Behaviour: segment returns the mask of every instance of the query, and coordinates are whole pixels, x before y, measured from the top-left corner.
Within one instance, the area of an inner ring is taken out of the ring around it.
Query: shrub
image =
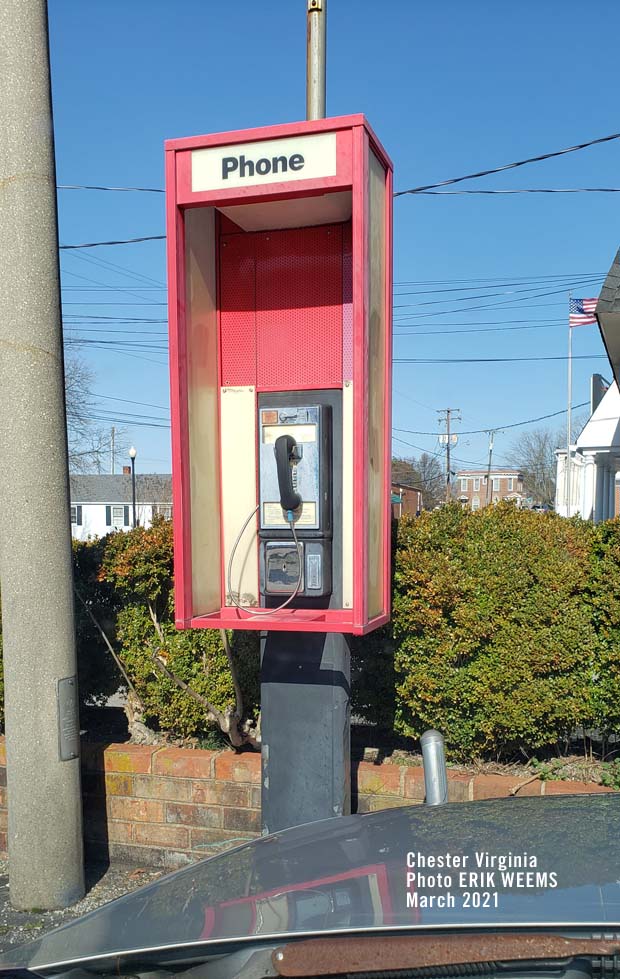
[[[593,527],[588,523],[529,512],[505,503],[472,513],[454,504],[415,519],[401,520],[396,561],[393,632],[396,643],[396,729],[417,739],[427,728],[436,727],[444,733],[450,753],[457,758],[510,755],[519,749],[528,751],[557,743],[577,725],[591,720],[590,684],[595,668],[598,643],[587,600]]]
[[[533,754],[558,743],[578,726],[595,726],[604,734],[620,731],[620,519],[599,525],[523,511],[505,503],[473,513],[454,505],[400,521],[393,565],[393,618],[389,626],[352,642],[353,710],[387,730],[417,738],[430,726],[443,731],[452,758],[510,757],[518,753]],[[145,723],[178,736],[209,739],[214,731],[204,706],[162,673],[161,665],[225,715],[237,709],[229,662],[218,630],[175,630],[172,606],[172,536],[170,523],[159,519],[153,526],[73,545],[75,588],[83,600],[75,602],[80,690],[85,703],[100,704],[117,689],[122,680],[89,609],[116,649],[142,704]],[[259,634],[236,632],[229,636],[233,665],[243,693],[244,719],[255,716],[259,706]],[[3,691],[0,630],[0,696]],[[605,777],[617,779],[616,765]]]
[[[148,725],[178,736],[204,738],[212,728],[206,717],[204,706],[163,675],[152,659],[154,653],[161,655],[167,669],[187,684],[198,694],[206,698],[221,712],[235,708],[235,699],[232,678],[220,633],[215,630],[176,630],[170,609],[160,625],[165,641],[165,651],[145,605],[129,604],[119,614],[117,631],[120,655],[144,708],[144,720]],[[246,633],[240,633],[232,639],[232,648],[244,694],[246,713],[252,714],[258,706],[258,643]]]
[[[125,686],[123,677],[110,654],[100,632],[89,615],[88,610],[92,612],[110,640],[114,642],[117,616],[122,606],[121,598],[112,587],[98,578],[106,539],[96,539],[83,542],[72,541],[75,594],[75,612],[78,678],[81,702],[86,706],[101,706],[120,688]]]
[[[620,731],[620,520],[616,519],[598,525],[594,528],[591,555],[591,574],[589,599],[593,624],[599,637],[598,658],[593,672],[591,694],[593,706],[594,724],[604,734]]]
[[[232,674],[220,632],[216,630],[177,630],[174,625],[172,593],[172,524],[160,518],[155,520],[150,528],[139,527],[127,533],[114,533],[105,538],[98,579],[122,599],[122,608],[118,611],[116,631],[119,655],[144,709],[144,720],[147,724],[183,737],[204,738],[213,727],[205,711],[204,699],[228,717],[235,713],[236,700]],[[243,695],[243,719],[254,716],[258,709],[259,693],[259,636],[255,633],[236,632],[229,640],[233,664]],[[190,687],[202,702],[165,675],[159,664],[173,677]]]

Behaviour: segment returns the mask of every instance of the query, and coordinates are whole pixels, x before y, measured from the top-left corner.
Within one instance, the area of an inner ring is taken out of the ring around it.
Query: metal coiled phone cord
[[[234,606],[243,611],[257,615],[269,615],[279,611],[289,605],[296,597],[301,587],[303,572],[303,553],[295,529],[292,511],[287,511],[287,517],[297,551],[299,563],[299,573],[297,583],[293,592],[285,602],[275,608],[267,609],[243,605],[235,599],[232,587],[232,567],[235,554],[238,546],[247,526],[260,508],[260,503],[249,515],[239,532],[232,548],[228,564],[227,577],[228,594]]]

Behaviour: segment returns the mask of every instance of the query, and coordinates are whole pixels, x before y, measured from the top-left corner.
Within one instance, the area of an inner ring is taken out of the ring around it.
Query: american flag
[[[581,299],[569,299],[569,326],[573,327],[590,324],[596,322],[595,310],[598,298],[585,298]]]

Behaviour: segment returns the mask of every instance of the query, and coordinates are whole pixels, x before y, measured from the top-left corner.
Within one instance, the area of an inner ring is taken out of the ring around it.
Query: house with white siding
[[[613,383],[605,383],[600,375],[593,375],[591,391],[591,417],[574,443],[565,449],[557,450],[556,511],[563,516],[579,515],[596,523],[612,518],[620,511],[618,480],[620,472],[620,251],[618,251],[600,292],[595,311],[599,329],[613,375]]]
[[[104,536],[114,530],[131,530],[133,523],[132,490],[132,479],[130,473],[70,475],[70,512],[72,537],[81,540]],[[172,508],[172,479],[170,474],[138,474],[136,478],[136,525],[147,527],[151,525],[154,516],[158,515],[170,520]]]

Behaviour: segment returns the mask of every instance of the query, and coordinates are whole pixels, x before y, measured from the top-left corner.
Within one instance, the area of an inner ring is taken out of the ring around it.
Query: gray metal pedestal
[[[347,637],[339,634],[271,632],[261,638],[262,822],[263,835],[300,824],[350,813],[350,652]]]

